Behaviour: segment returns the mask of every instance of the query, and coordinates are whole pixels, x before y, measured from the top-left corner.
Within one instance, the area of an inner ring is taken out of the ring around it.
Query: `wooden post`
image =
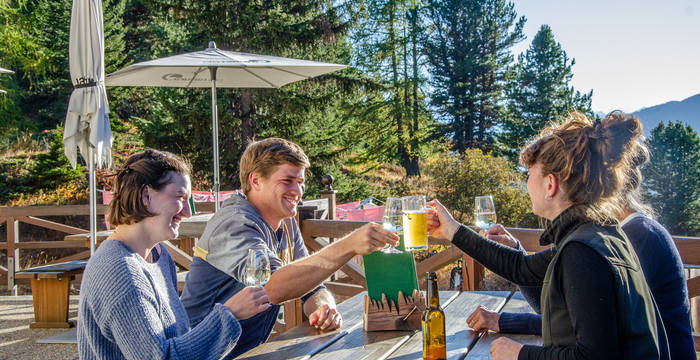
[[[461,256],[463,260],[462,273],[462,291],[479,291],[482,287],[484,275],[484,267],[479,263],[472,258],[466,255]]]
[[[331,174],[327,174],[322,177],[322,182],[326,187],[320,191],[320,197],[328,200],[328,220],[336,220],[336,197],[337,191],[332,188],[332,186],[334,179]]]
[[[7,246],[8,268],[8,291],[15,291],[15,279],[14,275],[19,269],[19,249],[14,245],[19,242],[19,221],[11,217],[7,218],[6,224],[7,228],[6,232],[7,236]]]
[[[696,332],[700,331],[700,297],[693,297],[690,299],[691,307],[691,318],[692,326],[694,330],[692,331]],[[700,269],[690,269],[689,272],[691,279],[695,277],[700,275]]]
[[[321,198],[327,199],[328,203],[328,220],[336,220],[336,197],[337,191],[332,188],[334,180],[333,175],[327,174],[323,176],[321,181],[323,185],[325,185],[324,189],[320,191]],[[337,272],[330,277],[331,281],[334,281],[339,278],[339,273]],[[334,242],[334,238],[328,237],[329,244]]]

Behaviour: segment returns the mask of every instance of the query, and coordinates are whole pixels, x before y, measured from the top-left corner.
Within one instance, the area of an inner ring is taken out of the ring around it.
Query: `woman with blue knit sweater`
[[[178,297],[176,270],[172,258],[159,242],[176,238],[181,220],[192,215],[188,200],[191,192],[189,165],[171,153],[147,150],[131,156],[117,172],[114,184],[115,197],[110,204],[108,221],[117,226],[113,234],[103,242],[88,262],[81,285],[78,322],[78,348],[81,359],[218,359],[227,354],[234,346],[240,334],[240,326],[237,319],[246,319],[270,307],[263,287],[247,287],[222,304],[218,304],[206,318],[192,329],[184,308]]]

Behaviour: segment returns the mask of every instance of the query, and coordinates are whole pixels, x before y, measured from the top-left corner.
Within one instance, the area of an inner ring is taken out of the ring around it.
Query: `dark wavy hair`
[[[629,176],[637,150],[636,146],[642,133],[642,126],[637,118],[617,111],[609,114],[603,119],[592,121],[579,112],[573,112],[560,124],[553,124],[542,130],[538,136],[521,150],[520,159],[522,164],[528,167],[541,162],[543,174],[553,174],[557,176],[570,202],[593,220],[606,223],[620,213],[620,196],[629,180]]]
[[[158,191],[173,181],[173,172],[190,176],[190,166],[185,160],[169,152],[148,149],[131,155],[117,170],[113,188],[114,196],[109,206],[108,221],[113,225],[132,224],[155,215],[149,212],[141,197],[142,190],[146,185]]]

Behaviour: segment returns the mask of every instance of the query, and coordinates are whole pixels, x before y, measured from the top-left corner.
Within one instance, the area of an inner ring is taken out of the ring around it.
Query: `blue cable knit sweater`
[[[169,254],[162,248],[160,257],[154,263],[149,263],[118,240],[105,240],[88,263],[81,283],[78,323],[78,348],[81,359],[219,359],[233,349],[240,334],[240,325],[227,308],[219,304],[192,330],[186,312],[178,297],[175,265]]]

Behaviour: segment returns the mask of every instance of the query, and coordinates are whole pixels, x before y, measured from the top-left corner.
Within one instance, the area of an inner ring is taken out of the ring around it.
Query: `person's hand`
[[[268,299],[263,287],[259,286],[249,286],[244,288],[227,300],[224,304],[238,320],[243,320],[251,317],[262,311],[267,310],[270,306]]]
[[[466,320],[467,325],[472,329],[477,332],[485,332],[491,330],[499,333],[499,327],[498,323],[500,316],[499,312],[494,312],[483,306],[479,306]]]
[[[451,241],[454,235],[460,227],[460,223],[456,221],[444,206],[436,199],[428,202],[427,205],[429,209],[427,212],[427,226],[430,236],[437,238],[445,239]]]
[[[519,248],[519,241],[508,232],[502,224],[496,224],[489,228],[485,236],[490,240],[494,241],[506,246],[517,249]]]
[[[382,225],[375,223],[368,223],[352,232],[342,240],[347,243],[355,254],[361,255],[365,255],[382,249],[388,245],[395,246],[399,245],[399,239],[398,235],[382,227]]]
[[[327,304],[324,304],[316,309],[309,317],[309,325],[322,330],[331,330],[339,328],[342,324],[342,317],[335,307],[331,307]]]
[[[508,360],[517,359],[520,351],[523,346],[524,345],[505,337],[500,337],[492,342],[490,350],[491,358],[494,360]]]

